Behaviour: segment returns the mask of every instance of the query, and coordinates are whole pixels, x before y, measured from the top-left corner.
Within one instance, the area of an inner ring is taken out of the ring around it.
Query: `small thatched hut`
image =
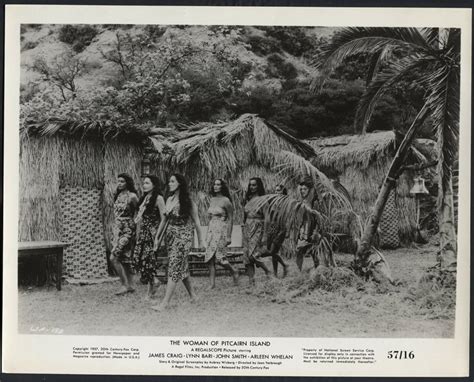
[[[113,196],[115,191],[117,175],[122,172],[128,172],[139,186],[143,151],[143,142],[149,133],[140,130],[120,131],[105,128],[98,124],[86,124],[60,120],[39,123],[25,122],[21,128],[20,143],[20,180],[19,241],[48,240],[60,240],[68,243],[64,258],[64,275],[75,278],[98,278],[107,275],[107,253],[111,248],[111,236],[113,220]]]
[[[391,131],[383,131],[360,135],[347,135],[325,138],[306,140],[307,144],[311,145],[317,155],[311,161],[330,177],[337,180],[346,188],[350,195],[354,210],[360,219],[356,217],[348,218],[345,227],[345,233],[354,239],[354,233],[360,231],[359,225],[365,223],[376,200],[379,190],[386,175],[396,150],[395,134]],[[416,202],[410,192],[413,185],[414,171],[408,170],[403,172],[397,181],[391,202],[395,203],[396,218],[391,220],[386,210],[380,224],[395,225],[400,240],[404,245],[412,242],[416,233]],[[411,164],[431,162],[435,157],[434,142],[427,140],[415,140],[409,160]]]

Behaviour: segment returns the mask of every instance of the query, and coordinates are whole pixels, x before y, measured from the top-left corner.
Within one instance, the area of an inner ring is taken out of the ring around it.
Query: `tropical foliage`
[[[424,106],[413,121],[412,125],[399,149],[379,195],[371,220],[365,228],[362,244],[359,248],[358,255],[364,259],[368,258],[374,233],[390,189],[399,175],[401,167],[413,137],[428,114],[433,131],[437,138],[439,158],[438,162],[440,223],[440,260],[444,263],[450,264],[455,261],[456,243],[452,189],[452,173],[458,147],[459,123],[460,32],[458,29],[439,30],[432,28],[421,29],[411,28],[346,28],[335,35],[331,42],[325,49],[324,60],[321,65],[321,75],[314,83],[314,87],[320,87],[331,71],[351,55],[363,53],[371,56],[370,82],[358,106],[354,125],[362,131],[366,131],[375,108],[383,95],[391,91],[393,86],[409,79],[425,89]]]

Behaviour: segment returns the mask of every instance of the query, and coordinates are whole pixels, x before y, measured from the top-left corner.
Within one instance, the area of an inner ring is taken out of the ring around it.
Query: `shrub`
[[[255,53],[259,55],[267,55],[271,53],[277,53],[281,52],[281,47],[278,41],[272,38],[257,36],[249,36],[247,42],[251,46],[251,50]]]
[[[261,27],[260,29],[264,30],[268,36],[279,42],[281,47],[287,52],[295,56],[299,56],[313,47],[313,41],[305,32],[304,28],[296,27],[284,27],[277,26],[273,27]]]
[[[154,41],[160,38],[166,31],[166,27],[164,27],[157,25],[146,25],[144,29],[145,33]]]
[[[35,48],[38,44],[38,42],[36,41],[26,41],[22,47],[22,51],[30,50],[31,49]]]
[[[268,58],[268,62],[269,64],[266,70],[267,75],[274,77],[281,77],[287,80],[291,80],[297,77],[297,71],[295,67],[292,63],[288,62],[279,54],[273,53]]]
[[[59,35],[58,37],[60,41],[70,45],[72,45],[73,50],[78,53],[84,50],[92,41],[97,34],[97,30],[93,27],[89,25],[63,25],[59,30]]]

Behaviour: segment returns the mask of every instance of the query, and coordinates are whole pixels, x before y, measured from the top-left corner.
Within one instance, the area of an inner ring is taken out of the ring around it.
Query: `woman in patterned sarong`
[[[143,180],[143,186],[144,194],[140,200],[138,212],[135,221],[137,225],[137,240],[134,252],[134,268],[140,275],[140,281],[144,284],[148,284],[148,298],[153,298],[156,292],[155,285],[156,287],[157,272],[159,266],[157,260],[156,253],[153,249],[154,245],[154,239],[165,210],[165,203],[160,191],[160,183],[158,178],[153,175],[148,175]]]
[[[122,286],[115,294],[120,295],[134,291],[131,271],[133,247],[135,235],[135,226],[134,217],[138,203],[138,200],[133,180],[128,174],[123,173],[118,175],[117,188],[114,198],[114,211],[115,219],[113,231],[113,240],[110,260],[113,266],[120,278]]]
[[[228,187],[226,183],[221,179],[216,179],[210,192],[211,198],[208,213],[210,218],[206,240],[206,248],[205,261],[208,265],[210,273],[210,288],[214,290],[215,286],[216,263],[230,271],[235,285],[238,283],[238,272],[232,267],[227,258],[226,254],[227,246],[231,243],[231,239],[233,223],[233,208]]]
[[[182,175],[175,174],[170,177],[168,186],[170,195],[166,200],[164,217],[160,224],[155,238],[154,249],[157,250],[162,240],[164,240],[168,256],[168,280],[165,295],[160,305],[152,306],[152,309],[160,311],[167,307],[179,281],[182,281],[188,292],[192,302],[196,301],[196,297],[192,287],[189,268],[188,257],[190,251],[193,243],[193,229],[196,228],[198,239],[198,246],[202,249],[202,233],[197,208],[190,198],[186,180]]]
[[[261,259],[266,251],[266,246],[263,242],[264,230],[264,216],[262,211],[249,211],[248,206],[249,202],[254,198],[265,194],[262,180],[259,178],[252,178],[249,182],[248,188],[245,199],[246,200],[246,204],[244,208],[244,223],[242,229],[244,255],[243,260],[246,267],[250,285],[254,285],[255,281],[254,277],[255,273],[255,266],[262,268],[267,276],[270,274],[270,271]]]

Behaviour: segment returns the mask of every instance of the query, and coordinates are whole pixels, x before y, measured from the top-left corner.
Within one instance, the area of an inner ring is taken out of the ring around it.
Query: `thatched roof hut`
[[[82,123],[58,120],[50,120],[39,123],[26,120],[21,127],[20,142],[20,196],[19,241],[48,240],[61,240],[70,244],[65,253],[65,273],[72,277],[85,278],[105,276],[107,272],[107,261],[106,252],[111,249],[111,242],[113,219],[113,195],[115,191],[117,174],[128,171],[138,185],[140,184],[141,164],[143,156],[143,143],[146,142],[148,132],[140,130],[119,131],[93,123]]]
[[[190,188],[199,206],[201,219],[207,223],[208,192],[214,179],[223,178],[229,185],[236,212],[236,225],[242,221],[242,208],[244,196],[249,179],[257,176],[262,178],[268,191],[274,189],[277,184],[285,181],[285,177],[278,174],[279,156],[282,152],[294,153],[299,157],[314,157],[314,151],[309,145],[297,139],[265,120],[253,114],[244,114],[235,120],[221,123],[201,123],[190,126],[186,126],[180,131],[175,132],[167,131],[162,131],[158,134],[151,136],[154,146],[155,153],[150,155],[154,164],[153,171],[159,174],[164,182],[172,172],[181,172],[190,182]]]
[[[316,154],[312,162],[322,171],[332,178],[337,179],[349,192],[355,212],[360,216],[361,222],[365,222],[369,215],[370,209],[374,206],[379,190],[386,175],[396,149],[395,134],[391,131],[383,131],[360,135],[347,135],[325,138],[306,140],[305,142],[313,148]],[[410,193],[413,183],[414,171],[406,170],[397,181],[395,192],[395,202],[398,214],[398,233],[402,242],[406,244],[414,240],[416,224],[416,209],[415,200]],[[433,143],[429,140],[416,140],[409,159],[410,163],[427,163],[436,157]],[[353,219],[349,219],[345,229],[347,234],[357,231],[357,224]]]

